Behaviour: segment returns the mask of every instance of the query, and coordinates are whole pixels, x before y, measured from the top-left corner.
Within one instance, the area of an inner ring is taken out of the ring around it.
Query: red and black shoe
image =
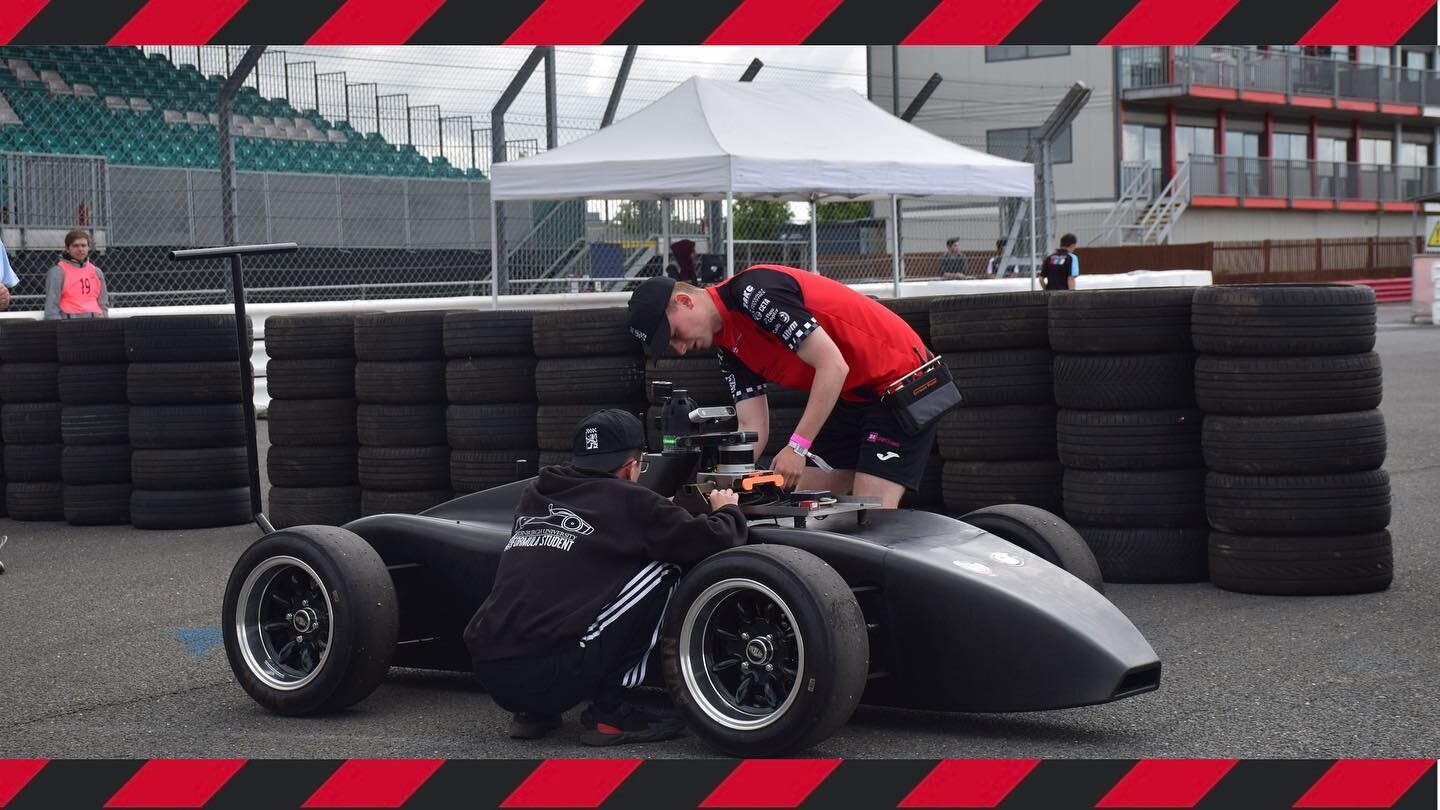
[[[684,730],[684,723],[680,718],[671,714],[622,703],[618,709],[611,711],[600,711],[593,705],[582,712],[580,720],[582,728],[581,743],[593,746],[605,746],[629,743],[663,741],[680,736]]]

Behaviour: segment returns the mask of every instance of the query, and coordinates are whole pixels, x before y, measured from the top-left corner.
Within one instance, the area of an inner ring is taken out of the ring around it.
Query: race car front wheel
[[[665,680],[670,696],[694,733],[716,748],[734,756],[762,757],[804,750],[833,734],[853,713],[865,685],[868,667],[868,643],[865,620],[848,585],[826,562],[800,549],[762,544],[730,549],[704,560],[682,579],[667,612],[662,639]]]
[[[393,583],[383,561],[370,545],[355,534],[337,527],[299,526],[269,534],[248,548],[234,567],[226,587],[222,623],[227,658],[239,683],[256,702],[281,715],[307,715],[346,708],[370,694],[385,676],[395,649],[398,613]]]
[[[1061,568],[1100,592],[1104,591],[1101,571],[1092,551],[1082,536],[1065,521],[1044,509],[1024,504],[999,504],[978,509],[961,516],[960,520],[991,533]]]

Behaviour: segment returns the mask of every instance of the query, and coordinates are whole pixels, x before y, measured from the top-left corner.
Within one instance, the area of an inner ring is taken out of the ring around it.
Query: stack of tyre
[[[1064,469],[1064,514],[1090,545],[1106,582],[1202,582],[1207,576],[1204,495],[1205,470],[1200,445],[1202,414],[1195,406],[1190,321],[1194,287],[1052,292],[1049,311],[1049,335],[1055,358],[1058,454]]]
[[[6,320],[0,327],[0,394],[0,435],[4,435],[3,462],[6,510],[12,519],[28,521],[58,521],[64,519],[64,486],[61,473],[62,444],[61,421],[62,406],[58,395],[57,321]]]
[[[1053,402],[1052,354],[1047,334],[1048,300],[1045,292],[1011,292],[1007,293],[950,296],[936,299],[930,307],[931,348],[943,357],[963,397],[963,405],[943,417],[937,434],[941,453],[944,458],[943,499],[947,511],[960,515],[990,505],[1009,503],[1027,504],[1060,513],[1061,470],[1055,451],[1055,408]]]
[[[1196,295],[1193,318],[1194,345],[1200,354],[1195,371],[1196,400],[1207,413],[1203,437],[1204,457],[1209,470],[1206,491],[1211,576],[1216,585],[1229,590],[1263,594],[1322,594],[1370,592],[1387,588],[1392,578],[1390,479],[1381,469],[1387,448],[1384,422],[1380,412],[1382,377],[1380,359],[1375,352],[1375,295],[1369,287],[1338,285],[1243,285],[1205,288]]]
[[[537,360],[535,369],[536,423],[540,465],[563,463],[571,456],[573,431],[578,421],[596,410],[614,408],[629,411],[644,420],[648,405],[645,392],[645,368],[641,343],[630,335],[626,308],[608,308],[537,312],[533,318],[532,346]]]
[[[446,363],[444,325],[447,310],[360,314],[355,320],[355,389],[357,401],[358,467],[362,514],[416,513],[452,499],[450,450],[446,430]]]
[[[60,419],[62,440],[61,475],[64,482],[64,517],[72,525],[124,524],[130,522],[131,478],[131,454],[127,384],[128,368],[124,320],[95,319],[61,321],[57,333],[57,354],[59,361],[58,391],[62,406]]]
[[[943,512],[945,508],[943,496],[943,482],[944,458],[939,448],[939,438],[931,449],[928,462],[918,490],[907,490],[901,501],[901,507],[932,511]],[[931,321],[930,310],[938,296],[882,299],[881,303],[888,309],[900,316],[917,334],[925,345],[932,348]]]
[[[522,311],[450,312],[443,321],[443,339],[446,358],[445,387],[449,404],[446,419],[450,458],[450,482],[455,493],[461,496],[535,475],[540,457],[536,438],[535,371],[536,362],[532,342],[532,312]]]
[[[131,477],[133,485],[130,513],[133,526],[146,529],[188,529],[240,524],[251,520],[248,467],[243,416],[241,373],[251,373],[250,355],[239,356],[234,315],[182,315],[127,318],[123,323],[128,361],[127,390],[132,448]]]
[[[271,399],[267,418],[270,446],[267,455],[269,489],[269,516],[274,526],[315,525],[341,525],[360,516],[361,491],[358,485],[355,374],[355,313],[318,313],[270,316],[265,323],[267,389]]]

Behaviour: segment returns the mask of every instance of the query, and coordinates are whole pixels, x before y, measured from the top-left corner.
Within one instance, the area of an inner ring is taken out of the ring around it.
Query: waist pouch
[[[948,369],[937,355],[925,362],[919,367],[887,387],[881,397],[881,402],[891,407],[901,427],[911,436],[920,433],[946,413],[962,404],[962,396]]]

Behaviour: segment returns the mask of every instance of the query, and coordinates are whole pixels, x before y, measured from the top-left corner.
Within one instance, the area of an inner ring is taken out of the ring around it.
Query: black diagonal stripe
[[[341,765],[340,761],[318,760],[254,760],[246,763],[205,805],[206,810],[247,810],[258,807],[300,807]]]
[[[1302,36],[1335,4],[1335,0],[1288,0],[1280,4],[1272,0],[1242,0],[1204,37],[1203,44],[1220,45],[1255,43],[1279,44],[1294,43]]]
[[[404,806],[407,810],[452,810],[456,808],[483,808],[498,807],[540,764],[540,760],[501,760],[489,761],[467,760],[452,760],[444,763],[412,796]]]
[[[1394,806],[1392,810],[1430,810],[1435,807],[1437,792],[1437,771],[1433,765],[1401,798]]]
[[[501,44],[540,4],[541,0],[508,0],[502,3],[489,3],[472,0],[448,0],[410,39],[408,44],[416,45],[473,44]]]
[[[1087,761],[1047,760],[1040,763],[1006,798],[999,806],[1003,810],[1093,810],[1096,804],[1135,764],[1133,760],[1091,760]]]
[[[741,0],[714,0],[702,3],[680,2],[673,0],[647,0],[608,38],[607,44],[695,44],[701,42],[739,6]]]
[[[877,808],[894,808],[938,765],[936,760],[845,760],[810,795],[801,805],[802,810],[847,810],[858,807]]]
[[[1237,763],[1225,776],[1198,804],[1196,810],[1225,810],[1242,806],[1248,810],[1287,810],[1333,765],[1333,760],[1244,760]]]
[[[1437,14],[1440,10],[1433,6],[1419,19],[1415,25],[1400,38],[1399,43],[1405,45],[1433,47],[1437,46]]]
[[[1136,4],[1137,0],[1089,0],[1079,3],[1069,0],[1044,0],[1003,39],[1006,44],[1090,44],[1100,41]]]
[[[105,43],[146,4],[147,0],[108,0],[98,3],[93,0],[51,0],[11,42],[18,45],[40,45],[62,43],[69,45],[100,45]]]
[[[306,0],[300,3],[293,0],[249,0],[214,37],[211,42],[222,44],[251,44],[255,43],[302,44],[343,5],[344,0]]]
[[[698,807],[709,794],[734,771],[737,762],[728,760],[655,760],[643,762],[603,803],[604,810],[649,810],[660,807]]]
[[[938,0],[844,0],[838,8],[811,33],[805,43],[814,45],[897,44],[920,24],[936,7]]]
[[[139,770],[144,762],[129,760],[71,760],[67,761],[50,761],[6,806],[6,810],[53,810],[57,808],[99,808]]]

